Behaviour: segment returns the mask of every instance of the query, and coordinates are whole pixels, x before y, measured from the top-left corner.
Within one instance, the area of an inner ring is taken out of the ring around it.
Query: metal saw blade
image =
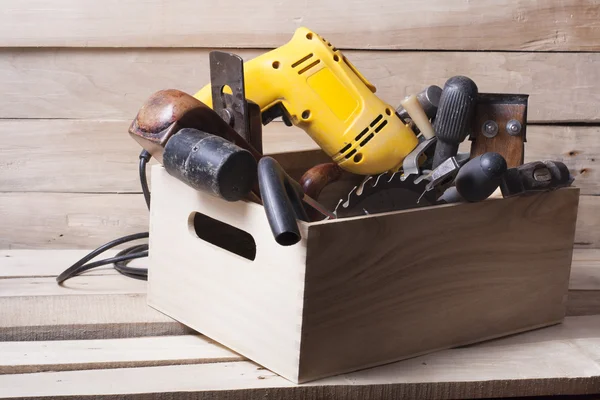
[[[418,175],[410,175],[404,180],[400,179],[402,175],[399,171],[395,173],[386,173],[375,176],[367,176],[360,185],[354,187],[347,196],[339,201],[334,212],[338,218],[373,214],[407,209],[426,206],[435,204],[435,198],[433,192],[426,192],[426,188],[427,180],[421,180],[417,183],[414,182]]]

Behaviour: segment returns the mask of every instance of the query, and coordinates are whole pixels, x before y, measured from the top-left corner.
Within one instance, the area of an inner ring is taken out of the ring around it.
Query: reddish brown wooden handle
[[[305,194],[316,200],[317,200],[321,192],[327,185],[340,179],[343,170],[335,163],[325,163],[323,164],[319,164],[306,171],[300,180],[300,182]],[[309,217],[312,221],[322,219],[324,215],[309,207],[307,210]]]
[[[141,146],[147,150],[161,163],[164,146],[169,138],[181,128],[191,128],[222,137],[242,148],[250,151],[257,161],[261,158],[261,154],[245,140],[212,109],[191,95],[175,89],[157,91],[143,105],[129,128],[129,133]]]

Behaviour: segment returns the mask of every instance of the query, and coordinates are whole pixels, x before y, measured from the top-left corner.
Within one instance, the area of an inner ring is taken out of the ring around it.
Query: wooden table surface
[[[394,399],[402,397],[439,399],[591,394],[600,392],[600,314],[600,287],[600,250],[579,250],[575,251],[567,307],[569,315],[563,324],[472,346],[444,351],[392,364],[300,385],[295,385],[146,306],[145,301],[145,282],[125,278],[109,267],[98,269],[68,281],[63,288],[55,284],[55,276],[87,252],[80,250],[5,250],[0,252],[0,398],[91,396],[106,398],[155,398],[216,399],[243,399],[254,398],[285,399],[350,398],[354,399],[385,398]]]

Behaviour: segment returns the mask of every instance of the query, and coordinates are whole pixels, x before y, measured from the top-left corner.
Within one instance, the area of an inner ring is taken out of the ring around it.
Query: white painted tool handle
[[[425,112],[419,103],[417,99],[416,95],[411,95],[403,100],[401,103],[402,107],[406,110],[410,117],[426,139],[429,139],[435,136],[433,128]]]

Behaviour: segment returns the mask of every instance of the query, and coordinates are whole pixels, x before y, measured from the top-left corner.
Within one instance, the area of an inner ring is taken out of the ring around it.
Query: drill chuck
[[[184,128],[171,137],[166,143],[163,156],[163,164],[167,172],[193,188],[206,192],[229,201],[236,201],[246,197],[249,193],[257,178],[257,162],[250,152],[220,137],[196,129]]]
[[[478,89],[475,83],[469,78],[462,76],[456,76],[447,80],[444,87],[440,98],[439,105],[433,127],[438,140],[436,147],[433,163],[433,168],[435,168],[447,159],[456,155],[458,151],[459,144],[464,141],[469,131],[474,113],[478,93]]]

